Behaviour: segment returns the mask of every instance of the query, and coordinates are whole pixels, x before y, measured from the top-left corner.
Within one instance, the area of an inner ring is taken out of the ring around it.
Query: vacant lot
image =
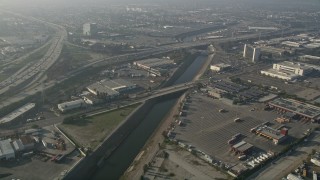
[[[76,141],[77,144],[86,147],[90,147],[93,149],[100,143],[104,140],[104,138],[110,134],[129,114],[137,108],[141,104],[136,104],[131,106],[130,106],[101,114],[90,117],[86,117],[85,119],[82,119],[77,122],[73,124],[61,124],[59,127],[65,131],[72,139]]]

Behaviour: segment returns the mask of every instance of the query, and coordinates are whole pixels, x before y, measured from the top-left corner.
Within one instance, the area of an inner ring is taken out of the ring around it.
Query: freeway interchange
[[[166,45],[155,47],[152,49],[144,50],[139,52],[120,55],[107,58],[97,59],[93,62],[83,66],[66,74],[62,79],[56,80],[51,80],[50,82],[46,82],[46,87],[43,87],[43,83],[46,79],[45,75],[47,70],[58,60],[64,44],[67,34],[66,30],[62,26],[30,17],[23,16],[23,18],[27,18],[31,20],[40,22],[45,24],[56,30],[55,36],[50,40],[51,44],[45,56],[37,62],[33,64],[29,64],[4,81],[0,82],[0,96],[4,101],[1,103],[0,108],[21,100],[26,97],[34,94],[44,89],[52,87],[56,84],[76,75],[88,68],[93,68],[113,64],[117,64],[130,62],[154,55],[166,53],[177,50],[207,45],[211,44],[213,40],[206,39],[193,42],[179,42],[175,44]],[[274,36],[283,34],[283,30],[280,30],[269,33],[261,34],[257,33],[235,37],[228,37],[214,40],[214,43],[221,43],[231,41],[240,41],[258,38],[259,37]],[[11,97],[5,97],[4,94],[12,88],[18,89],[18,93]],[[21,17],[22,15],[10,12],[8,12]],[[285,33],[293,33],[288,31]]]

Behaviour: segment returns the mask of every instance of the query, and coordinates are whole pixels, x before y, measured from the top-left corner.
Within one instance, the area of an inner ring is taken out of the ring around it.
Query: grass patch
[[[79,145],[85,147],[89,147],[93,149],[103,141],[105,137],[109,135],[126,117],[140,105],[140,103],[129,106],[111,111],[98,115],[90,117],[83,118],[79,118],[78,121],[71,124],[62,124],[58,126],[69,134]]]
[[[71,64],[76,64],[78,65],[84,63],[82,62],[87,62],[89,60],[93,58],[90,55],[90,51],[87,50],[83,48],[71,45],[65,45],[64,48],[65,48],[63,54],[62,58],[63,57],[69,60]]]

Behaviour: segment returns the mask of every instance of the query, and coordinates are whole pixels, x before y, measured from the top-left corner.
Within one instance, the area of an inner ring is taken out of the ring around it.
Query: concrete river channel
[[[98,180],[102,179],[109,180],[118,180],[130,165],[153,132],[158,126],[160,122],[164,119],[166,115],[172,108],[182,93],[180,92],[153,100],[150,100],[140,107],[128,120],[133,119],[132,121],[124,124],[110,137],[106,140],[111,142],[104,142],[101,148],[99,148],[94,154],[98,154],[95,156],[87,157],[72,171],[64,179],[89,179]],[[207,60],[207,56],[197,56],[194,60],[179,77],[173,77],[173,81],[166,84],[165,86],[170,86],[191,81],[197,74]],[[101,153],[108,154],[108,156],[104,159],[102,163],[97,163],[101,157]],[[126,137],[121,139],[121,136],[125,136]],[[121,141],[121,143],[116,143],[117,141]]]

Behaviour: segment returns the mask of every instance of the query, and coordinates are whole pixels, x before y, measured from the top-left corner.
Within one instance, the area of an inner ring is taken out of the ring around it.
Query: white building
[[[280,44],[291,47],[300,47],[303,46],[299,43],[290,41],[284,41]]]
[[[319,166],[320,166],[320,162],[319,159],[315,158],[311,158],[311,162],[316,165]]]
[[[218,63],[220,64],[211,65],[210,68],[213,72],[214,71],[219,72],[227,69],[231,67],[231,65],[223,63]]]
[[[291,173],[289,175],[288,173],[287,179],[290,180],[304,180],[302,178]]]
[[[59,104],[58,105],[58,109],[63,112],[67,112],[66,111],[78,108],[83,107],[86,105],[83,99],[77,99],[79,100],[69,101],[71,102],[66,102]]]
[[[302,63],[298,63],[286,61],[284,61],[284,62],[276,64],[273,64],[273,69],[275,69],[279,71],[285,71],[293,73],[298,75],[303,76],[313,71],[313,69],[310,65]]]
[[[261,74],[276,78],[282,79],[288,81],[290,81],[298,78],[299,76],[295,74],[291,73],[284,72],[278,71],[274,69],[270,69],[266,70],[261,70]]]
[[[11,144],[11,139],[8,139],[0,141],[0,160],[4,159],[7,160],[14,158],[15,158],[15,154],[14,149]]]
[[[152,75],[157,76],[161,76],[169,70],[167,69],[170,69],[175,66],[175,64],[173,60],[167,59],[151,58],[153,59],[149,59],[137,61],[133,62],[133,66],[134,65],[149,72]]]
[[[83,25],[83,35],[87,36],[91,36],[96,34],[97,32],[97,24],[95,23],[86,23],[84,24]]]
[[[119,94],[124,93],[134,89],[137,87],[136,84],[131,83],[122,79],[117,79],[113,80],[102,80],[91,85],[87,87],[88,91],[97,96],[104,97],[107,99],[111,99],[115,97],[121,95]]]
[[[16,152],[20,152],[24,150],[24,147],[21,141],[22,140],[15,140],[15,142],[14,140],[12,144]]]
[[[317,67],[310,65],[302,63],[297,63],[286,61],[283,62],[275,64],[274,63],[272,69],[265,70],[261,70],[261,74],[262,74],[273,77],[289,81],[292,80],[293,80],[301,76],[304,76],[314,70],[318,70]]]
[[[316,56],[307,55],[303,55],[299,57],[300,59],[305,60],[320,60],[320,57]]]

